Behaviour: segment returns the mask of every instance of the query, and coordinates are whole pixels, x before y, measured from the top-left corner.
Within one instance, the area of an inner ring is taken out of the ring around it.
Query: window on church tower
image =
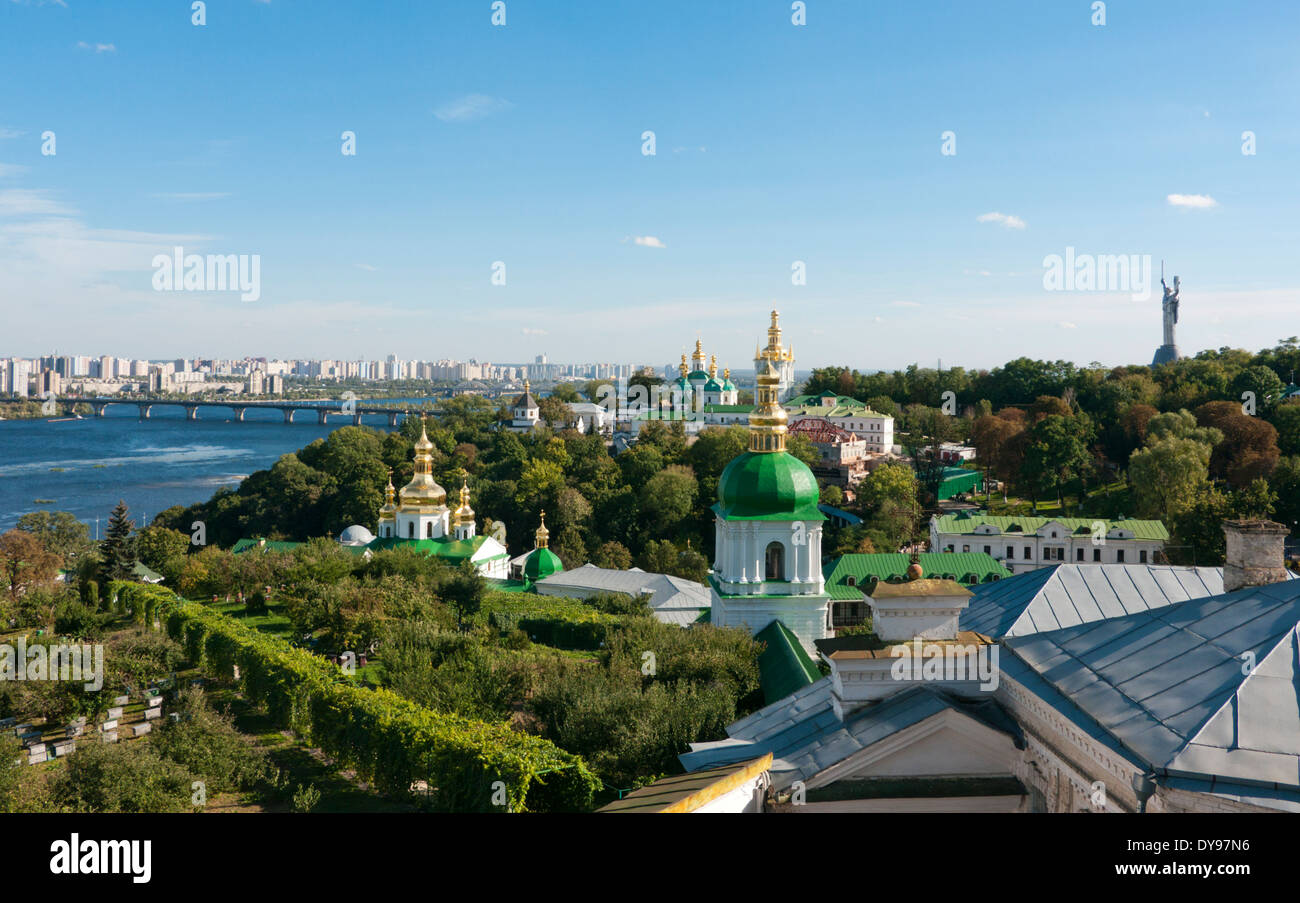
[[[772,542],[767,546],[765,558],[765,580],[778,581],[784,580],[784,546],[779,542]]]
[[[414,522],[408,522],[408,538],[414,538],[414,531],[415,527]]]
[[[426,524],[426,538],[432,538],[433,534],[433,525],[431,521]]]

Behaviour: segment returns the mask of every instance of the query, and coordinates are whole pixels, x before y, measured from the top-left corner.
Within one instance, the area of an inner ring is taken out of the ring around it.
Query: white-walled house
[[[1155,520],[994,516],[962,511],[954,514],[932,517],[930,524],[930,550],[936,552],[982,552],[991,556],[1014,574],[1056,564],[1146,564],[1163,562],[1163,550],[1170,536],[1163,523]]]

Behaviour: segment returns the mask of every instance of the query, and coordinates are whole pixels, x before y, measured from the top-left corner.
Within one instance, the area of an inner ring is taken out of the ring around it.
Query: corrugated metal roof
[[[990,584],[973,587],[974,594],[958,623],[961,629],[976,631],[996,638],[1026,635],[1136,613],[1223,592],[1222,568],[1119,564],[1060,564],[1031,571]]]
[[[808,779],[857,752],[951,707],[1020,741],[1018,729],[992,701],[967,704],[931,687],[915,687],[849,713],[843,721],[836,717],[828,692],[822,693],[819,682],[808,689],[802,700],[811,705],[802,711],[784,712],[782,718],[774,711],[755,722],[746,719],[731,726],[729,740],[695,744],[678,758],[688,771],[714,767],[769,752],[775,757],[770,771],[775,789],[785,789],[797,780]],[[784,725],[784,729],[764,731],[750,740],[737,735],[736,730],[746,733],[757,724]],[[780,708],[791,701],[782,699]]]
[[[1015,680],[1026,668],[1066,699],[1045,700],[1064,712],[1072,708],[1094,724],[1149,766],[1176,776],[1271,785],[1300,792],[1300,581],[1285,582],[1171,604],[1139,613],[1005,640],[1012,655],[1004,657],[1003,671]]]
[[[649,595],[649,604],[658,620],[685,626],[694,622],[702,611],[711,608],[711,593],[709,588],[699,583],[674,576],[648,572],[635,568],[627,570],[600,568],[591,564],[554,574],[537,582],[537,586],[559,591],[569,588],[591,591],[623,593],[634,597],[645,593]]]

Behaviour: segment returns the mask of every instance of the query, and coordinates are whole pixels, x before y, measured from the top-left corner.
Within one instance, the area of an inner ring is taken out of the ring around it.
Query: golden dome
[[[390,468],[388,471],[388,480],[385,489],[385,502],[380,511],[380,520],[392,520],[396,509],[395,498],[395,489],[392,482],[392,472]]]
[[[431,452],[434,446],[428,438],[426,429],[422,420],[422,435],[415,445],[414,474],[412,480],[400,491],[400,499],[402,504],[412,503],[420,506],[440,504],[445,501],[446,492],[432,477],[432,459]]]
[[[470,505],[470,492],[467,485],[467,478],[463,477],[463,484],[460,490],[460,502],[459,506],[454,513],[454,523],[458,525],[461,524],[468,524],[473,522],[475,513]]]

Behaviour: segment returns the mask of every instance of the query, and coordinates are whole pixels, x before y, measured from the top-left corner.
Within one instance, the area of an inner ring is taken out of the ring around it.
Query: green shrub
[[[156,607],[169,634],[183,644],[191,658],[211,673],[228,676],[238,664],[244,696],[267,711],[280,726],[295,730],[343,766],[387,793],[407,795],[418,780],[432,788],[427,803],[440,811],[500,811],[491,802],[498,782],[503,783],[511,811],[588,810],[600,783],[581,759],[544,739],[516,732],[506,723],[490,723],[431,711],[386,689],[365,689],[321,658],[255,630],[200,604],[183,601],[162,588],[114,582],[112,591],[133,606]]]

